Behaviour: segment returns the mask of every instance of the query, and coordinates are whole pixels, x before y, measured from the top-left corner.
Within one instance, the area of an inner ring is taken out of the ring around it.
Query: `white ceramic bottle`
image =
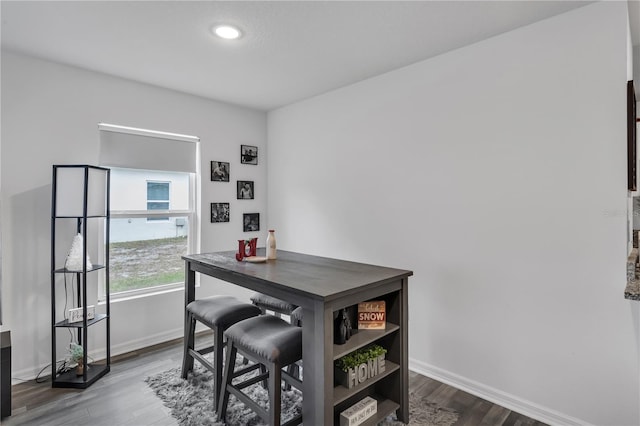
[[[268,234],[266,241],[266,255],[267,259],[272,260],[276,259],[277,258],[276,253],[276,240],[274,232],[276,232],[274,230],[270,230],[269,229]]]

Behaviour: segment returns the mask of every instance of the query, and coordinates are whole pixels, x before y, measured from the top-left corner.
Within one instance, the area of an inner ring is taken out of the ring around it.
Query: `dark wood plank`
[[[416,393],[422,395],[428,395],[434,391],[441,383],[412,371],[409,371],[409,393]]]
[[[489,402],[478,398],[473,398],[466,407],[462,407],[458,406],[456,410],[461,414],[456,426],[475,426],[479,425],[493,405]]]
[[[490,409],[481,421],[480,426],[490,426],[498,424],[502,425],[506,420],[510,414],[510,410],[500,406],[496,405],[492,405]]]

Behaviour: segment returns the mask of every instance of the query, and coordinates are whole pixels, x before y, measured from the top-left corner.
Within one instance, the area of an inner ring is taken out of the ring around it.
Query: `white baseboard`
[[[147,347],[166,342],[175,339],[184,337],[184,329],[181,327],[176,329],[163,332],[141,338],[117,344],[111,346],[111,357]],[[20,383],[25,380],[33,380],[41,371],[44,376],[50,375],[51,371],[50,363],[42,372],[44,366],[28,368],[12,372],[12,385]],[[106,349],[104,347],[89,351],[89,356],[96,360],[100,360],[106,358]]]
[[[413,371],[474,395],[518,413],[553,426],[595,426],[587,422],[539,405],[510,394],[439,368],[414,359],[409,359],[409,368]]]
[[[114,356],[119,355],[144,348],[179,338],[184,337],[184,328],[182,327],[175,329],[152,335],[146,336],[142,338],[114,345],[111,346],[111,355]],[[104,349],[103,349],[97,353],[103,358],[107,357]]]

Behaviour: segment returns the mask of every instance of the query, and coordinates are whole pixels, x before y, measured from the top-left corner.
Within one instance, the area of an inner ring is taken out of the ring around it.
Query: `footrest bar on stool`
[[[264,380],[268,378],[268,372],[246,380],[241,383],[234,385],[236,389],[243,389],[249,386]]]
[[[253,364],[236,371],[233,374],[232,378],[235,378],[248,373],[257,369],[260,368],[260,364]]]
[[[251,399],[244,393],[236,388],[232,386],[227,385],[227,391],[232,394],[253,411],[263,418],[268,418],[268,412],[264,408],[260,406]]]
[[[205,355],[214,351],[214,346],[209,346],[209,347],[198,349],[193,349],[197,352],[202,355]]]
[[[204,367],[208,370],[213,373],[215,373],[214,368],[214,367],[211,363],[211,361],[207,359],[197,351],[189,349],[189,354],[199,361],[203,367]]]
[[[281,426],[294,426],[298,425],[302,423],[302,416],[300,415],[298,415],[289,420],[284,423],[281,423]]]
[[[280,377],[286,382],[284,383],[288,383],[294,387],[299,390],[302,390],[302,381],[296,377],[291,375],[285,368],[282,372],[282,376]]]

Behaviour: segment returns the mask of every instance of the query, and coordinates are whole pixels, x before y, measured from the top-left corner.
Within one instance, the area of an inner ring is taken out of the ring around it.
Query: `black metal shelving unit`
[[[110,169],[88,165],[54,165],[52,185],[51,244],[51,281],[52,387],[59,388],[86,388],[109,372],[111,355],[110,346],[109,242],[109,226],[110,222],[109,203]],[[83,236],[83,266],[81,270],[69,270],[64,267],[66,253],[56,253],[56,225],[63,221],[73,221],[77,233]],[[74,334],[78,344],[83,347],[83,374],[78,376],[75,370],[58,371],[57,346],[57,333],[65,329]],[[83,321],[69,323],[65,313],[56,312],[56,304],[60,275],[71,274],[75,277],[78,308],[83,309]],[[96,313],[94,319],[88,319],[87,310],[88,276],[104,273],[105,293],[105,313]],[[102,255],[105,264],[87,266],[87,253],[90,240],[98,235],[89,236],[87,224],[91,221],[104,221],[104,251]],[[106,355],[105,359],[88,363],[89,341],[89,330],[96,324],[106,324]]]

